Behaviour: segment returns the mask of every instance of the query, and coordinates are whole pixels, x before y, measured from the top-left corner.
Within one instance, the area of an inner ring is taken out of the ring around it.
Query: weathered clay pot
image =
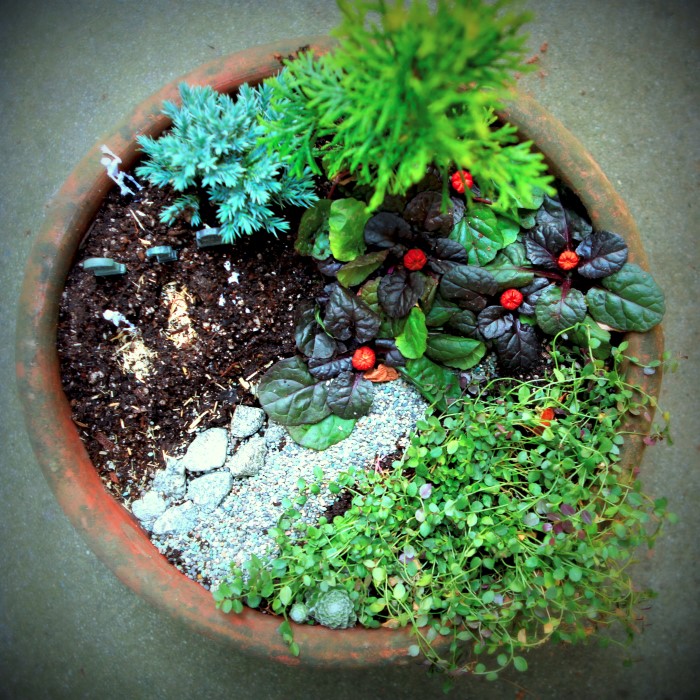
[[[34,245],[25,274],[17,331],[17,375],[28,431],[37,459],[63,510],[99,558],[134,592],[203,634],[284,663],[351,667],[408,662],[407,647],[413,642],[409,631],[371,630],[357,628],[340,632],[317,626],[296,626],[295,637],[301,648],[301,657],[292,657],[277,630],[281,620],[247,609],[242,615],[224,614],[216,609],[210,593],[178,571],[155,548],[132,515],[108,494],[87,454],[71,416],[71,410],[62,389],[55,343],[60,294],[80,243],[112,183],[99,161],[102,155],[96,145],[73,171],[53,202],[45,224]],[[596,228],[616,231],[625,237],[630,249],[630,259],[646,268],[646,260],[635,224],[628,210],[593,159],[564,127],[528,96],[516,95],[501,116],[517,126],[523,138],[533,140],[555,173],[581,198]],[[241,83],[259,81],[280,69],[279,58],[306,44],[325,51],[332,46],[327,37],[307,37],[251,49],[212,62],[166,86],[138,107],[131,117],[101,141],[124,160],[123,169],[130,169],[139,157],[135,134],[159,135],[170,123],[160,114],[163,100],[178,100],[178,83],[207,84],[222,92],[233,92]],[[630,353],[645,362],[661,357],[663,334],[659,327],[646,334],[629,334]],[[640,434],[626,439],[622,463],[629,470],[639,463],[644,447],[642,436],[650,427],[640,416],[630,428]],[[642,385],[648,393],[658,394],[662,374],[645,376],[637,366],[628,367],[629,381]]]

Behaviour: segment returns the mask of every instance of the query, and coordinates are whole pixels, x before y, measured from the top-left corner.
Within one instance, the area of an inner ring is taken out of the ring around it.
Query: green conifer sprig
[[[494,112],[507,94],[513,71],[527,72],[531,67],[524,63],[525,37],[517,33],[530,16],[506,11],[507,0],[487,4],[482,0],[437,0],[432,11],[426,0],[415,0],[407,6],[403,0],[338,0],[344,20],[334,32],[340,43],[332,53],[318,57],[307,53],[288,63],[284,78],[277,85],[276,99],[285,105],[283,118],[269,123],[267,139],[270,146],[289,158],[292,172],[300,174],[308,167],[319,173],[317,161],[320,157],[330,178],[349,170],[359,183],[374,187],[369,209],[379,206],[387,193],[402,193],[424,177],[428,165],[435,163],[446,180],[450,168],[469,169],[483,191],[501,209],[529,201],[533,187],[548,189],[549,181],[541,155],[531,152],[529,143],[518,143],[513,126],[495,126]]]
[[[146,136],[139,137],[139,142],[148,159],[136,169],[136,173],[158,187],[170,186],[183,194],[161,212],[161,220],[170,226],[178,216],[189,210],[193,226],[202,224],[201,197],[206,196],[214,207],[224,240],[231,242],[237,238],[264,229],[274,235],[289,228],[289,223],[275,213],[274,207],[288,205],[307,207],[317,201],[310,170],[302,167],[292,176],[283,156],[259,144],[265,121],[279,118],[284,105],[281,99],[274,109],[271,104],[272,88],[267,83],[255,88],[242,85],[235,99],[206,87],[181,84],[180,88],[181,106],[166,101],[162,110],[173,122],[172,129],[157,139]]]

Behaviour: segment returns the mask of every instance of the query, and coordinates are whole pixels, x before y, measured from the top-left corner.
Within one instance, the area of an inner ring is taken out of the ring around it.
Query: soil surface
[[[227,425],[236,403],[254,404],[249,385],[275,361],[294,354],[295,307],[300,299],[317,296],[324,283],[313,262],[294,253],[293,244],[297,223],[292,220],[289,234],[275,238],[265,233],[241,239],[233,246],[197,249],[194,229],[184,221],[169,227],[159,222],[158,214],[173,196],[171,191],[147,187],[135,196],[121,196],[116,188],[107,197],[81,247],[67,281],[60,308],[57,344],[64,388],[86,448],[110,492],[120,501],[133,500],[157,468],[165,466],[164,453],[177,454],[191,441],[197,428]],[[110,258],[127,266],[125,275],[99,278],[79,265],[90,257]],[[175,262],[157,263],[146,257],[148,247],[170,245],[179,255]]]

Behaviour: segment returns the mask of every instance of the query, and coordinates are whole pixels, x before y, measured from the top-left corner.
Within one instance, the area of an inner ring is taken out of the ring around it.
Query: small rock
[[[198,520],[198,508],[190,501],[186,501],[184,504],[169,507],[153,524],[152,530],[155,535],[182,534],[186,534],[194,528]]]
[[[157,471],[154,477],[152,484],[152,490],[159,492],[167,499],[179,499],[185,496],[186,486],[185,465],[178,459],[168,458],[166,464],[166,469]]]
[[[215,509],[230,492],[233,482],[233,477],[229,471],[226,470],[218,472],[210,473],[192,480],[189,484],[187,491],[187,497],[196,505],[205,510],[210,511]]]
[[[149,529],[153,522],[165,512],[167,505],[165,500],[161,494],[154,491],[149,491],[131,504],[132,512],[143,525]]]
[[[228,445],[228,434],[224,428],[211,428],[199,434],[190,445],[181,461],[184,465],[186,470],[192,472],[208,472],[221,467],[226,460]]]
[[[238,405],[235,410],[230,425],[230,433],[233,438],[247,438],[259,431],[263,424],[265,419],[265,412],[259,408],[242,405]]]
[[[267,449],[264,437],[256,435],[251,438],[240,446],[238,450],[229,458],[226,465],[233,477],[248,477],[258,474],[264,465]]]
[[[265,441],[268,448],[276,447],[280,444],[282,440],[286,439],[288,434],[286,430],[282,425],[270,421],[264,435]]]

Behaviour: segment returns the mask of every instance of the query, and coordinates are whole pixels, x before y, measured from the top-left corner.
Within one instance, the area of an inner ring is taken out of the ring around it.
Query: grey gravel
[[[314,468],[319,466],[323,471],[320,495],[310,495],[302,511],[303,520],[314,523],[337,497],[326,488],[329,482],[351,467],[373,469],[378,458],[406,448],[417,420],[425,414],[426,402],[414,388],[402,380],[389,383],[375,385],[375,397],[370,414],[359,419],[353,432],[349,437],[324,451],[305,449],[294,443],[285,430],[272,424],[267,427],[264,438],[257,436],[251,439],[268,445],[265,467],[254,476],[234,478],[232,489],[219,506],[209,511],[196,508],[191,501],[170,509],[155,522],[152,540],[161,552],[176,550],[180,553],[178,567],[188,576],[209,588],[215,588],[229,572],[231,563],[241,564],[254,554],[262,558],[274,557],[277,547],[266,531],[276,526],[283,511],[282,501],[285,497],[293,499],[298,495],[297,481],[302,478],[308,483],[315,483]],[[173,513],[179,519],[163,521],[175,508],[185,508],[184,512]],[[192,523],[190,529],[183,529],[187,518]]]

